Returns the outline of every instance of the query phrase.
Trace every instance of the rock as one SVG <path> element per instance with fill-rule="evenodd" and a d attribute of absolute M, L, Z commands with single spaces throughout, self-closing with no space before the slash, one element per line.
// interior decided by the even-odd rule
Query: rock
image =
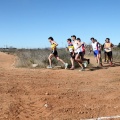
<path fill-rule="evenodd" d="M 33 69 L 34 68 L 38 66 L 38 64 L 32 64 Z"/>

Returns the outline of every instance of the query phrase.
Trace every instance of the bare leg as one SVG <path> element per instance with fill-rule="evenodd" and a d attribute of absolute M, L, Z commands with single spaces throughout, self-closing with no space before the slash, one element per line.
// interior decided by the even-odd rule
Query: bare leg
<path fill-rule="evenodd" d="M 112 65 L 112 52 L 111 52 L 109 53 L 108 54 L 108 60 L 110 61 L 110 65 Z"/>
<path fill-rule="evenodd" d="M 84 58 L 84 54 L 85 56 L 84 52 L 81 56 L 81 60 L 83 61 L 87 61 L 88 65 L 90 63 L 90 59 L 88 59 Z"/>
<path fill-rule="evenodd" d="M 105 58 L 104 62 L 106 62 L 106 58 L 107 56 L 105 50 L 104 52 L 104 58 Z"/>
<path fill-rule="evenodd" d="M 50 54 L 48 58 L 49 62 L 50 67 L 52 65 L 51 60 L 54 55 L 52 54 Z"/>
<path fill-rule="evenodd" d="M 80 66 L 80 67 L 84 68 L 82 64 L 82 60 L 80 59 L 80 55 L 78 53 L 75 57 L 75 61 L 77 61 Z"/>
<path fill-rule="evenodd" d="M 98 67 L 100 64 L 100 60 L 99 53 L 96 58 L 97 59 Z"/>
<path fill-rule="evenodd" d="M 74 68 L 74 60 L 71 56 L 70 60 L 73 68 Z"/>
<path fill-rule="evenodd" d="M 56 59 L 64 64 L 66 63 L 61 59 L 58 57 L 56 57 Z"/>
<path fill-rule="evenodd" d="M 101 52 L 99 55 L 99 61 L 101 66 L 103 66 L 102 63 Z"/>
<path fill-rule="evenodd" d="M 65 69 L 69 68 L 68 67 L 68 63 L 66 63 L 61 59 L 57 56 L 56 59 L 61 62 L 65 65 Z"/>

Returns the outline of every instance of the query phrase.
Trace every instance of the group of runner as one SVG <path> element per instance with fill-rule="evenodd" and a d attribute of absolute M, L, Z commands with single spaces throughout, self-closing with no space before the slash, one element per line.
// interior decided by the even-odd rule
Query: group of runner
<path fill-rule="evenodd" d="M 102 46 L 99 42 L 98 43 L 96 39 L 92 38 L 91 37 L 92 44 L 92 48 L 94 55 L 96 59 L 96 61 L 98 64 L 98 66 L 104 66 L 102 65 L 101 50 L 104 50 L 104 54 L 105 60 L 104 62 L 109 62 L 110 64 L 111 67 L 113 65 L 112 60 L 113 62 L 112 49 L 113 45 L 114 46 L 110 41 L 110 39 L 108 38 L 105 39 L 105 42 Z"/>
<path fill-rule="evenodd" d="M 70 70 L 74 70 L 75 68 L 75 62 L 77 62 L 81 68 L 79 71 L 84 71 L 86 66 L 90 63 L 90 59 L 88 59 L 84 58 L 86 45 L 84 41 L 83 43 L 80 38 L 76 38 L 75 34 L 74 36 L 73 34 L 70 39 L 69 37 L 67 40 L 68 45 L 66 49 L 67 49 L 68 52 L 69 50 L 70 56 L 71 66 Z M 107 58 L 110 63 L 111 66 L 112 64 L 112 49 L 113 45 L 114 44 L 110 43 L 110 39 L 108 38 L 106 38 L 104 45 L 101 45 L 96 39 L 92 37 L 92 38 L 89 39 L 92 41 L 90 52 L 93 51 L 94 56 L 96 60 L 97 66 L 97 67 L 102 66 L 101 50 L 104 49 L 105 60 L 106 62 Z M 49 56 L 48 58 L 49 62 L 49 66 L 47 66 L 48 69 L 52 68 L 52 63 L 51 61 L 54 56 L 56 59 L 64 64 L 66 70 L 68 67 L 68 63 L 64 62 L 58 55 L 57 48 L 58 44 L 54 41 L 53 37 L 49 37 L 48 39 L 51 45 L 51 49 L 52 51 Z"/>

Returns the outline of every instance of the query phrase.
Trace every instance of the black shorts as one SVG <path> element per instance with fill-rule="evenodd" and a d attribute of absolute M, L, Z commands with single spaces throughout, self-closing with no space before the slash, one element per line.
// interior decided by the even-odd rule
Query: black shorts
<path fill-rule="evenodd" d="M 58 57 L 58 52 L 55 50 L 56 51 L 52 51 L 52 54 L 56 57 Z"/>
<path fill-rule="evenodd" d="M 79 54 L 81 57 L 85 54 L 83 52 L 79 52 Z"/>
<path fill-rule="evenodd" d="M 70 57 L 74 59 L 75 59 L 75 54 L 73 55 L 72 51 L 71 53 L 70 51 Z"/>
<path fill-rule="evenodd" d="M 108 52 L 106 52 L 108 56 L 108 57 L 112 57 L 112 51 Z"/>
<path fill-rule="evenodd" d="M 107 53 L 104 49 L 104 54 L 108 54 Z"/>
<path fill-rule="evenodd" d="M 82 60 L 83 60 L 84 54 L 84 52 L 79 52 L 79 54 Z"/>
<path fill-rule="evenodd" d="M 85 51 L 83 51 L 83 55 L 85 55 Z"/>

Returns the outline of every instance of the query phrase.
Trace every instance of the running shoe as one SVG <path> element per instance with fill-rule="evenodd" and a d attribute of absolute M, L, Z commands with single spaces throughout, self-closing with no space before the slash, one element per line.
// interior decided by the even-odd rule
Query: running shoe
<path fill-rule="evenodd" d="M 68 67 L 68 63 L 65 63 L 65 69 L 69 68 Z"/>
<path fill-rule="evenodd" d="M 73 65 L 70 69 L 70 70 L 74 70 L 74 69 Z"/>
<path fill-rule="evenodd" d="M 48 69 L 52 69 L 52 66 L 47 66 Z"/>
<path fill-rule="evenodd" d="M 86 69 L 82 68 L 78 71 L 86 71 L 84 70 Z"/>
<path fill-rule="evenodd" d="M 86 68 L 88 64 L 87 60 L 86 62 L 83 63 L 84 67 Z"/>

